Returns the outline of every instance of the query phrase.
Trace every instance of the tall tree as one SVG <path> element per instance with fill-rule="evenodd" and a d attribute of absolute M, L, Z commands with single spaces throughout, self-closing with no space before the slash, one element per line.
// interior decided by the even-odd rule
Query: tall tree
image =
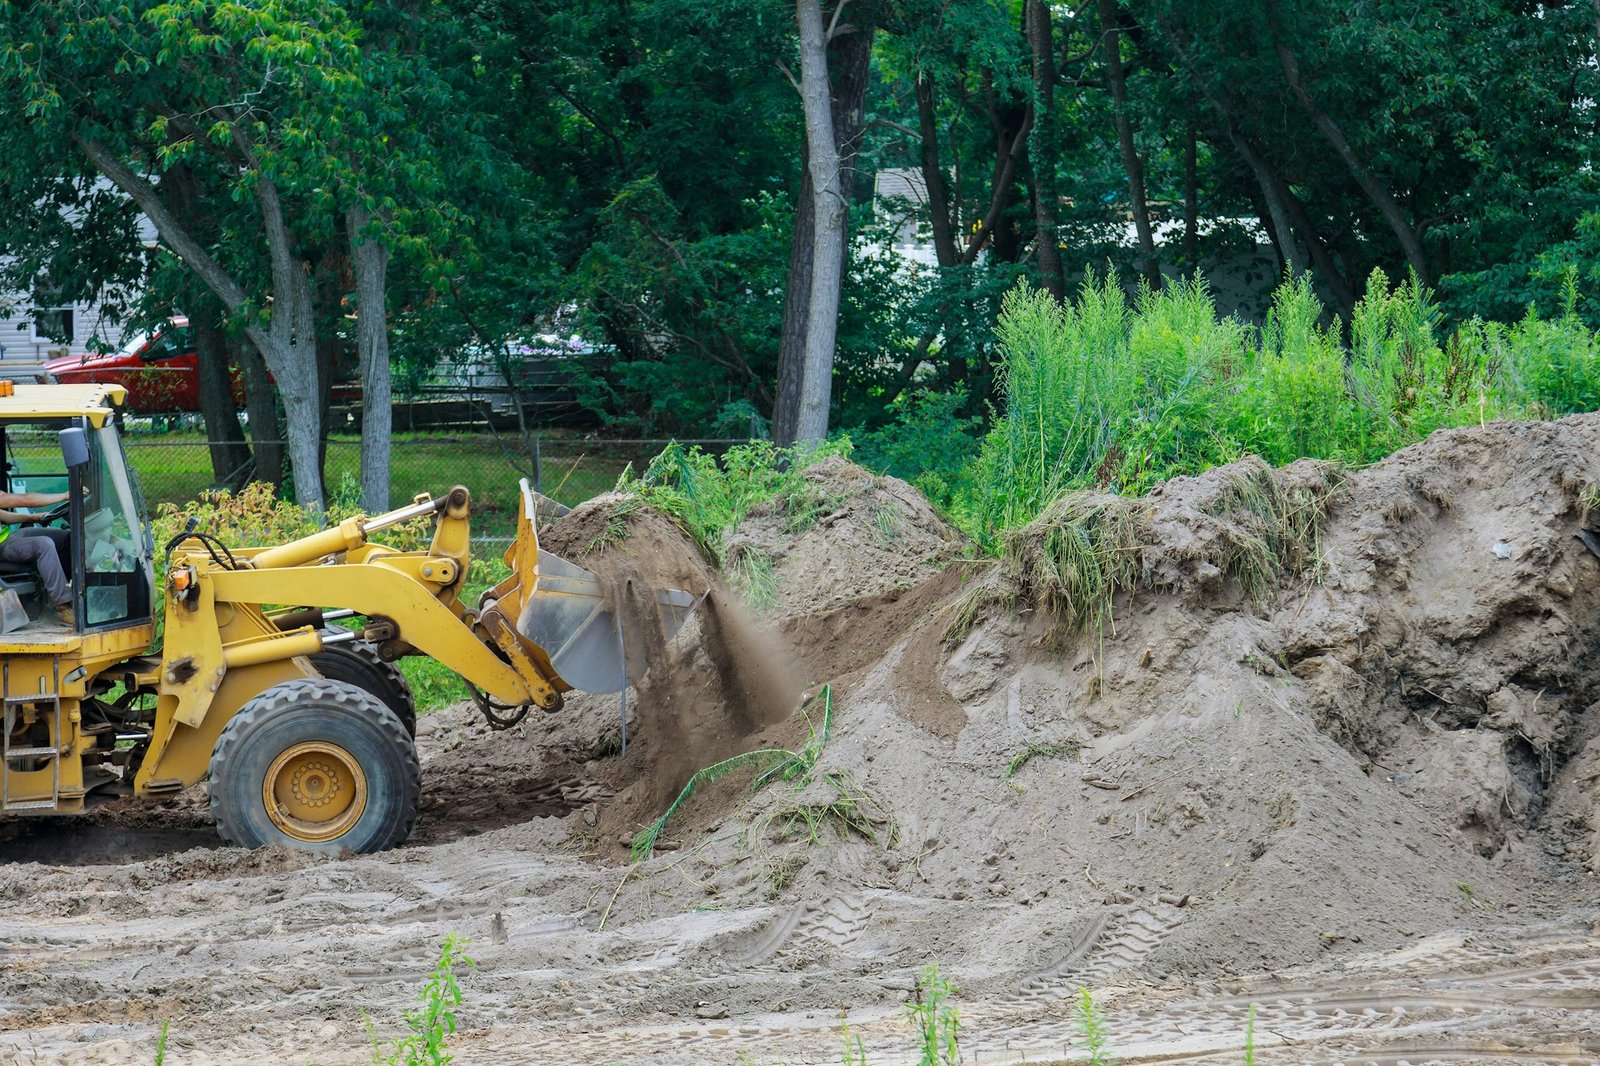
<path fill-rule="evenodd" d="M 1058 197 L 1055 175 L 1059 146 L 1058 117 L 1055 96 L 1055 40 L 1048 0 L 1025 0 L 1025 23 L 1031 51 L 1035 117 L 1030 148 L 1035 231 L 1036 265 L 1043 287 L 1060 301 L 1065 295 L 1062 262 L 1059 247 L 1060 237 L 1056 211 Z"/>
<path fill-rule="evenodd" d="M 839 148 L 834 134 L 827 57 L 829 29 L 825 29 L 819 0 L 796 0 L 801 75 L 800 88 L 805 119 L 808 176 L 811 184 L 814 233 L 810 290 L 806 316 L 806 334 L 794 438 L 798 444 L 814 444 L 826 438 L 829 423 L 833 369 L 845 251 L 848 204 L 844 196 Z M 843 9 L 842 3 L 834 9 L 835 24 Z"/>
<path fill-rule="evenodd" d="M 816 236 L 815 194 L 808 164 L 804 169 L 796 203 L 784 301 L 776 396 L 772 425 L 773 440 L 785 445 L 796 442 L 806 357 Z M 849 23 L 834 27 L 828 42 L 833 133 L 839 156 L 839 194 L 847 205 L 854 201 L 865 102 L 869 82 L 874 26 Z M 848 269 L 848 210 L 845 239 L 840 245 L 846 260 L 841 266 L 841 278 Z"/>
<path fill-rule="evenodd" d="M 1160 288 L 1161 274 L 1150 216 L 1143 158 L 1136 144 L 1128 97 L 1122 45 L 1124 38 L 1121 14 L 1116 0 L 1098 0 L 1098 11 L 1104 50 L 1105 79 L 1112 101 L 1117 141 L 1123 167 L 1126 173 L 1129 209 L 1142 259 L 1142 268 L 1152 287 Z"/>

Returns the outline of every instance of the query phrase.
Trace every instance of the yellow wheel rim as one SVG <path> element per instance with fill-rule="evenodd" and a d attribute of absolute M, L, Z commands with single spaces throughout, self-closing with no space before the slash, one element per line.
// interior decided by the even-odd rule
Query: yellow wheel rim
<path fill-rule="evenodd" d="M 294 745 L 279 755 L 267 770 L 263 787 L 263 800 L 268 817 L 276 827 L 294 839 L 309 842 L 326 842 L 347 832 L 361 817 L 367 801 L 367 780 L 357 760 L 345 749 L 335 744 L 319 741 L 309 741 Z"/>

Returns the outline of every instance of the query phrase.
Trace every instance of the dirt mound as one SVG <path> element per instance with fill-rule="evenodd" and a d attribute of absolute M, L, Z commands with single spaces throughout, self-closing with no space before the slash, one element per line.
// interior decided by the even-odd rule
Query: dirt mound
<path fill-rule="evenodd" d="M 968 985 L 1014 982 L 1018 964 L 1039 974 L 1082 975 L 1067 945 L 1103 943 L 1123 920 L 1157 927 L 1133 960 L 1153 973 L 1251 972 L 1396 945 L 1438 929 L 1481 927 L 1569 902 L 1583 884 L 1577 860 L 1596 862 L 1600 753 L 1600 565 L 1574 536 L 1600 482 L 1600 416 L 1441 433 L 1371 469 L 1350 473 L 1307 461 L 1276 472 L 1253 460 L 1169 483 L 1143 501 L 1082 497 L 1018 538 L 990 592 L 961 596 L 977 617 L 953 648 L 942 644 L 964 605 L 951 599 L 885 634 L 837 616 L 829 635 L 785 621 L 804 658 L 836 641 L 885 642 L 837 695 L 833 735 L 805 786 L 777 785 L 753 797 L 729 784 L 690 804 L 676 833 L 697 847 L 690 866 L 723 901 L 823 900 L 886 889 L 900 897 L 896 915 L 874 919 L 876 950 L 898 961 L 919 953 L 964 960 Z M 867 592 L 884 587 L 870 515 L 874 488 L 857 478 L 863 501 L 842 539 L 819 520 L 809 571 L 770 546 L 785 605 L 839 603 L 846 595 L 832 575 L 858 573 Z M 644 885 L 621 895 L 629 914 L 655 914 Z M 776 516 L 751 525 L 775 546 Z"/>
<path fill-rule="evenodd" d="M 751 625 L 675 525 L 626 497 L 605 497 L 542 529 L 544 545 L 639 593 L 664 584 L 713 595 L 676 639 L 630 633 L 650 671 L 626 694 L 627 754 L 619 759 L 623 698 L 572 693 L 564 709 L 495 734 L 465 704 L 419 721 L 426 807 L 408 847 L 359 858 L 192 847 L 206 817 L 189 796 L 162 810 L 50 821 L 49 834 L 91 831 L 73 846 L 83 866 L 44 866 L 46 828 L 1 841 L 0 940 L 10 982 L 0 992 L 0 1057 L 147 1062 L 164 1020 L 187 1061 L 370 1060 L 361 1018 L 398 1033 L 449 932 L 473 939 L 454 1048 L 473 1061 L 837 1061 L 842 1012 L 875 1061 L 894 1061 L 911 1040 L 902 1005 L 930 961 L 961 987 L 962 1048 L 998 1061 L 1058 1059 L 1079 1040 L 1070 1006 L 1084 986 L 1106 1007 L 1114 1053 L 1129 1061 L 1235 1054 L 1254 1004 L 1257 1046 L 1293 1046 L 1302 1060 L 1591 1059 L 1600 969 L 1593 870 L 1600 869 L 1600 562 L 1574 537 L 1600 499 L 1600 416 L 1441 433 L 1369 470 L 1246 462 L 1171 482 L 1141 501 L 1089 494 L 1061 502 L 1010 541 L 1001 563 L 968 567 L 966 547 L 909 490 L 841 463 L 819 464 L 803 498 L 749 519 L 727 547 L 771 561 L 772 606 Z M 656 858 L 631 865 L 621 843 L 658 816 L 690 770 L 763 746 L 811 752 L 815 765 L 753 792 L 748 772 L 704 786 L 675 815 Z M 827 681 L 833 704 L 790 717 L 763 687 L 792 651 L 811 693 Z M 106 862 L 114 833 L 174 833 L 139 861 Z"/>
<path fill-rule="evenodd" d="M 738 597 L 726 591 L 692 539 L 670 520 L 629 494 L 608 494 L 586 502 L 540 530 L 540 548 L 588 568 L 601 577 L 615 596 L 631 684 L 618 696 L 570 692 L 560 712 L 534 713 L 513 729 L 496 735 L 466 706 L 431 716 L 419 728 L 424 759 L 425 809 L 417 831 L 423 840 L 442 840 L 535 817 L 582 811 L 584 837 L 614 853 L 663 808 L 698 768 L 744 750 L 750 737 L 797 707 L 803 690 L 791 652 L 781 638 L 752 623 Z M 685 628 L 670 639 L 655 608 L 655 591 L 669 587 L 687 591 L 699 601 Z M 499 783 L 493 790 L 480 787 L 486 776 Z"/>
<path fill-rule="evenodd" d="M 959 534 L 943 520 L 918 491 L 899 479 L 876 475 L 840 457 L 829 457 L 803 471 L 804 488 L 799 497 L 776 500 L 753 510 L 728 537 L 724 552 L 732 570 L 770 567 L 775 581 L 775 607 L 779 614 L 812 614 L 918 585 L 944 569 L 951 560 L 971 552 Z"/>

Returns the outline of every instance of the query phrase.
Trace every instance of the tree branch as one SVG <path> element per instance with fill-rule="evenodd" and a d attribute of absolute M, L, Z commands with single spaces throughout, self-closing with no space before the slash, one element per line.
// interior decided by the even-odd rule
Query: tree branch
<path fill-rule="evenodd" d="M 242 287 L 201 246 L 171 212 L 153 185 L 138 175 L 102 143 L 75 133 L 72 138 L 93 165 L 109 180 L 129 196 L 155 226 L 160 236 L 221 300 L 231 313 L 237 314 L 249 301 Z M 253 342 L 259 338 L 252 332 Z M 248 333 L 255 327 L 246 326 Z"/>

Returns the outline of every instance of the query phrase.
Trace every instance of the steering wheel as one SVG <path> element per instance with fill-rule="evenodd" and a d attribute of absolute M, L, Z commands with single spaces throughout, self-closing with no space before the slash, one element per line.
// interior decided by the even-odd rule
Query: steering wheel
<path fill-rule="evenodd" d="M 68 518 L 71 510 L 71 500 L 59 503 L 46 512 L 38 524 L 43 525 L 50 525 Z"/>

